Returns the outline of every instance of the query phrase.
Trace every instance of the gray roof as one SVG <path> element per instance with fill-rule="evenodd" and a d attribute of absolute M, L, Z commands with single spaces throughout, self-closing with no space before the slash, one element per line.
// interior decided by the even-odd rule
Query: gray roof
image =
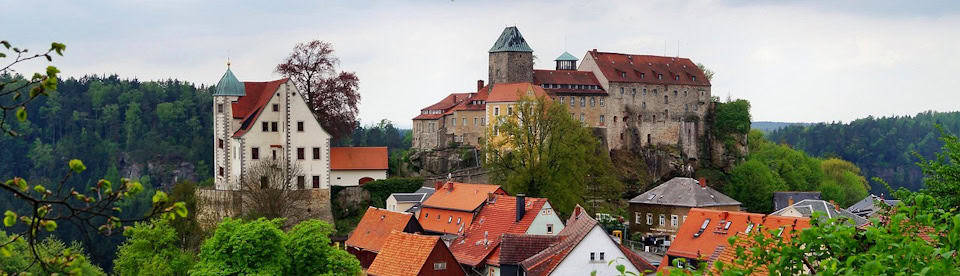
<path fill-rule="evenodd" d="M 790 191 L 788 192 L 774 192 L 773 199 L 774 206 L 774 210 L 779 210 L 786 207 L 790 205 L 789 201 L 792 199 L 794 203 L 807 199 L 821 199 L 821 192 L 794 192 Z"/>
<path fill-rule="evenodd" d="M 871 194 L 862 200 L 850 206 L 846 210 L 857 215 L 864 217 L 869 217 L 881 210 L 881 206 L 875 205 L 876 201 L 880 201 L 887 205 L 891 206 L 895 206 L 900 200 L 894 200 L 882 199 L 881 197 Z"/>
<path fill-rule="evenodd" d="M 520 33 L 516 26 L 512 26 L 504 29 L 504 30 L 498 39 L 489 51 L 489 53 L 500 52 L 533 52 Z"/>
<path fill-rule="evenodd" d="M 423 194 L 422 198 L 413 206 L 404 212 L 416 213 L 419 210 L 423 202 L 429 198 L 436 191 L 435 188 L 429 187 L 420 187 L 418 190 L 411 194 Z M 409 202 L 413 202 L 411 201 L 406 201 Z"/>
<path fill-rule="evenodd" d="M 741 203 L 709 187 L 701 187 L 696 179 L 678 177 L 670 180 L 630 200 L 629 203 L 648 204 L 690 207 L 700 207 L 742 205 Z"/>
<path fill-rule="evenodd" d="M 858 226 L 863 225 L 869 222 L 868 220 L 850 212 L 845 209 L 839 208 L 835 205 L 827 201 L 820 200 L 807 199 L 798 202 L 792 205 L 771 213 L 771 215 L 781 215 L 790 207 L 792 207 L 802 214 L 803 217 L 812 217 L 812 213 L 817 212 L 826 213 L 824 219 L 827 219 L 839 217 L 845 217 L 851 219 Z"/>
<path fill-rule="evenodd" d="M 397 202 L 421 202 L 424 198 L 425 194 L 423 193 L 394 193 L 390 195 L 395 198 Z"/>

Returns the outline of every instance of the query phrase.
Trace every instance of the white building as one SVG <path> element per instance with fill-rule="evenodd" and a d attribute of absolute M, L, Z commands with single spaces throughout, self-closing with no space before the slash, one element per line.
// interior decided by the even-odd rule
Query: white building
<path fill-rule="evenodd" d="M 331 181 L 330 135 L 321 126 L 292 82 L 286 79 L 263 82 L 240 82 L 228 67 L 218 84 L 213 95 L 214 125 L 214 161 L 215 189 L 220 190 L 239 190 L 241 177 L 249 166 L 261 160 L 278 159 L 297 164 L 301 167 L 302 175 L 297 176 L 297 185 L 303 188 L 328 189 Z"/>
<path fill-rule="evenodd" d="M 388 151 L 387 147 L 333 147 L 330 152 L 331 166 L 331 184 L 337 186 L 358 186 L 370 181 L 383 179 L 387 179 L 388 161 Z"/>

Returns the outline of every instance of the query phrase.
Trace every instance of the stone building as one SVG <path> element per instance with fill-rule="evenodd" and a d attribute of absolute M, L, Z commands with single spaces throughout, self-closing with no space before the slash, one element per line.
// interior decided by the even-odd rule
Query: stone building
<path fill-rule="evenodd" d="M 629 201 L 629 212 L 633 214 L 634 219 L 630 224 L 631 235 L 642 234 L 651 241 L 659 240 L 664 241 L 672 241 L 680 227 L 687 218 L 687 213 L 693 208 L 698 208 L 725 211 L 739 211 L 741 203 L 707 186 L 705 180 L 697 180 L 690 178 L 682 178 L 678 177 L 670 180 L 634 198 Z"/>
<path fill-rule="evenodd" d="M 674 147 L 687 158 L 699 158 L 706 133 L 704 123 L 706 115 L 711 106 L 711 84 L 702 71 L 694 62 L 687 58 L 600 52 L 595 49 L 587 52 L 579 65 L 575 56 L 565 52 L 555 59 L 555 69 L 533 69 L 533 50 L 516 27 L 507 27 L 489 51 L 487 86 L 482 80 L 478 81 L 477 92 L 455 93 L 424 109 L 413 120 L 413 147 L 422 150 L 442 148 L 452 142 L 476 146 L 488 132 L 489 124 L 476 111 L 482 110 L 491 111 L 486 105 L 487 97 L 502 84 L 530 83 L 541 87 L 552 100 L 568 105 L 572 117 L 588 127 L 595 128 L 610 150 L 662 145 Z"/>

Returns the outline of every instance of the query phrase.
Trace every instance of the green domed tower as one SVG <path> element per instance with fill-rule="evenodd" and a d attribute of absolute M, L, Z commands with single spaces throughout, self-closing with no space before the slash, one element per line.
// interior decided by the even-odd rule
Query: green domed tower
<path fill-rule="evenodd" d="M 235 96 L 240 97 L 245 96 L 245 91 L 244 84 L 238 80 L 229 67 L 229 62 L 228 67 L 226 71 L 216 86 L 216 90 L 213 96 Z"/>
<path fill-rule="evenodd" d="M 213 143 L 214 153 L 214 165 L 213 170 L 215 189 L 222 190 L 233 188 L 231 184 L 239 179 L 231 179 L 232 163 L 233 156 L 231 156 L 235 141 L 232 137 L 232 133 L 233 125 L 239 124 L 239 120 L 234 118 L 233 113 L 232 104 L 246 95 L 245 86 L 234 74 L 230 68 L 230 62 L 227 63 L 228 68 L 219 81 L 213 94 L 213 109 L 214 139 Z"/>

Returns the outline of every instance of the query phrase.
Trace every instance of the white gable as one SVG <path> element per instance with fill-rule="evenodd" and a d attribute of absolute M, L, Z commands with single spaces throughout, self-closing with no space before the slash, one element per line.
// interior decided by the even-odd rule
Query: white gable
<path fill-rule="evenodd" d="M 620 250 L 617 245 L 602 229 L 598 224 L 584 237 L 554 270 L 553 275 L 591 275 L 591 272 L 596 271 L 598 275 L 616 275 L 620 273 L 615 269 L 617 264 L 625 265 L 627 271 L 638 272 L 643 276 L 643 272 L 638 270 L 626 257 Z M 595 261 L 589 260 L 593 252 Z M 612 260 L 617 260 L 611 265 L 607 264 Z M 604 255 L 602 261 L 600 257 L 601 252 Z"/>

